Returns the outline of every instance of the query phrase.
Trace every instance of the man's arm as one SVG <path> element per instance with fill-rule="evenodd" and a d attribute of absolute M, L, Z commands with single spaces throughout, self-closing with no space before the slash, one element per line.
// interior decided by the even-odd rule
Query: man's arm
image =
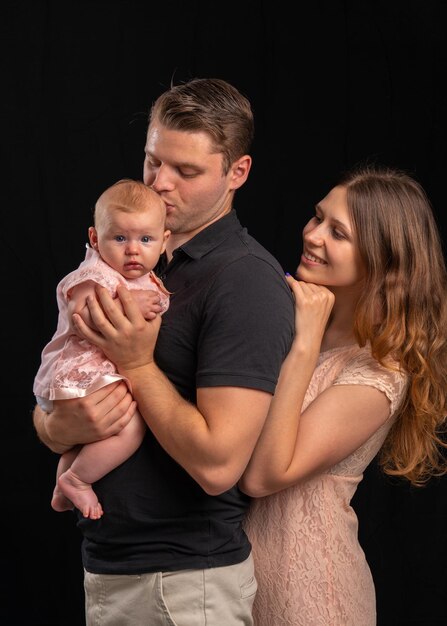
<path fill-rule="evenodd" d="M 129 292 L 120 286 L 119 295 L 125 312 L 124 316 L 105 289 L 98 289 L 99 302 L 94 299 L 89 300 L 90 314 L 99 333 L 89 328 L 78 315 L 73 318 L 79 334 L 100 347 L 117 366 L 120 373 L 130 380 L 133 395 L 146 422 L 160 443 L 171 456 L 188 471 L 204 490 L 213 495 L 223 492 L 236 484 L 247 464 L 266 417 L 271 396 L 268 392 L 238 387 L 215 387 L 197 389 L 197 406 L 186 401 L 157 366 L 153 359 L 153 352 L 160 325 L 160 319 L 146 322 Z"/>
<path fill-rule="evenodd" d="M 189 403 L 182 397 L 155 363 L 152 362 L 139 368 L 123 370 L 123 374 L 129 378 L 138 407 L 146 422 L 161 445 L 200 485 L 209 495 L 217 495 L 229 489 L 237 483 L 249 461 L 265 420 L 271 399 L 271 394 L 258 390 L 239 387 L 220 387 L 198 388 L 197 393 L 197 406 Z"/>
<path fill-rule="evenodd" d="M 48 433 L 46 425 L 47 423 L 48 413 L 44 412 L 40 406 L 36 405 L 33 412 L 33 424 L 40 440 L 54 452 L 61 454 L 71 448 L 72 446 L 59 443 L 54 440 L 52 440 Z"/>
<path fill-rule="evenodd" d="M 40 440 L 53 451 L 60 454 L 76 445 L 99 440 L 119 433 L 129 421 L 137 407 L 125 383 L 117 383 L 82 398 L 66 400 L 53 401 L 53 411 L 47 414 L 37 404 L 33 412 L 33 423 Z M 68 293 L 68 314 L 71 321 L 73 313 L 79 314 L 87 326 L 94 327 L 87 304 L 87 298 L 95 295 L 95 289 L 98 283 L 90 280 L 76 284 Z M 157 291 L 151 290 L 132 290 L 132 295 L 146 319 L 153 319 L 161 310 L 160 297 Z M 121 302 L 116 298 L 115 303 L 122 309 Z"/>
<path fill-rule="evenodd" d="M 125 427 L 132 417 L 136 409 L 136 403 L 129 391 L 127 384 L 123 381 L 108 385 L 85 397 L 74 399 L 54 401 L 52 413 L 46 413 L 37 404 L 33 413 L 33 420 L 34 426 L 41 441 L 54 452 L 62 453 L 77 444 L 82 444 L 103 439 L 117 434 Z"/>

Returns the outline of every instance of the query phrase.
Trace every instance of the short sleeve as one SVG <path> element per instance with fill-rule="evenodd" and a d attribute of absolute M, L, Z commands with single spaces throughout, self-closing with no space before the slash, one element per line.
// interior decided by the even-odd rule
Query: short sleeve
<path fill-rule="evenodd" d="M 80 265 L 78 269 L 70 273 L 65 279 L 62 291 L 64 297 L 68 299 L 70 296 L 70 292 L 75 286 L 88 281 L 92 281 L 107 289 L 112 296 L 115 296 L 117 286 L 119 282 L 125 282 L 119 273 L 114 270 L 100 258 L 96 251 L 91 251 L 95 254 L 88 254 L 86 260 Z"/>
<path fill-rule="evenodd" d="M 127 279 L 107 264 L 102 259 L 96 251 L 88 248 L 85 261 L 74 271 L 69 274 L 61 284 L 61 294 L 67 301 L 70 297 L 70 291 L 76 286 L 87 281 L 91 281 L 107 289 L 112 297 L 115 297 L 118 284 L 123 284 L 128 290 L 136 290 L 157 291 L 160 297 L 160 303 L 162 308 L 161 314 L 165 313 L 169 306 L 169 293 L 165 288 L 161 280 L 152 271 L 145 275 L 134 279 Z"/>
<path fill-rule="evenodd" d="M 250 254 L 225 267 L 208 291 L 206 311 L 200 332 L 196 383 L 198 387 L 221 386 L 225 385 L 254 388 L 274 393 L 281 365 L 290 348 L 294 329 L 294 306 L 290 290 L 283 276 L 267 262 Z"/>
<path fill-rule="evenodd" d="M 355 356 L 349 361 L 336 378 L 333 383 L 335 385 L 364 385 L 373 387 L 384 393 L 390 402 L 390 415 L 394 414 L 398 408 L 402 400 L 408 384 L 408 376 L 402 372 L 386 368 L 377 362 L 366 349 Z"/>

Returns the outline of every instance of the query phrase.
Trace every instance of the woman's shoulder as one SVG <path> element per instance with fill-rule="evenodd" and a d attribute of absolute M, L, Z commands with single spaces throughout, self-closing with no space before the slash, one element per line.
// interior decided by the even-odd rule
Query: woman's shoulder
<path fill-rule="evenodd" d="M 408 375 L 400 368 L 399 363 L 391 358 L 389 358 L 382 364 L 372 355 L 370 345 L 368 344 L 352 351 L 338 375 L 332 384 L 337 385 L 361 385 L 372 386 L 385 393 L 392 405 L 392 413 L 403 396 L 408 384 Z"/>

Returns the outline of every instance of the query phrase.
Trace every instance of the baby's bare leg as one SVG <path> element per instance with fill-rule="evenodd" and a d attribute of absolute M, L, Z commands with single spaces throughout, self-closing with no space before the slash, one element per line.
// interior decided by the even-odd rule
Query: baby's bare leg
<path fill-rule="evenodd" d="M 72 502 L 74 506 L 80 510 L 84 517 L 92 519 L 98 519 L 102 516 L 103 512 L 102 508 L 95 493 L 92 488 L 92 485 L 80 479 L 70 467 L 59 477 L 58 484 L 59 489 L 65 496 L 67 500 Z"/>
<path fill-rule="evenodd" d="M 73 503 L 64 495 L 59 486 L 59 479 L 62 474 L 67 471 L 80 451 L 80 446 L 77 446 L 61 455 L 57 468 L 56 479 L 56 484 L 53 493 L 51 505 L 54 510 L 61 512 L 72 510 L 74 507 Z"/>
<path fill-rule="evenodd" d="M 59 476 L 58 484 L 60 491 L 80 510 L 84 517 L 92 519 L 99 519 L 103 514 L 103 510 L 93 489 L 92 484 L 117 467 L 131 456 L 139 447 L 146 431 L 146 424 L 137 410 L 130 422 L 119 434 L 100 441 L 84 445 L 67 470 Z"/>

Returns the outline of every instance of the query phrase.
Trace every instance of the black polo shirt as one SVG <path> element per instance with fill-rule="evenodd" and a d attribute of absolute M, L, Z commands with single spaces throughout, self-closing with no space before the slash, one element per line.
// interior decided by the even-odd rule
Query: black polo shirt
<path fill-rule="evenodd" d="M 176 250 L 169 265 L 162 259 L 157 270 L 171 294 L 170 309 L 164 314 L 155 353 L 155 360 L 184 398 L 195 402 L 197 388 L 219 386 L 249 387 L 273 393 L 281 365 L 290 347 L 294 325 L 293 299 L 282 269 L 273 256 L 248 234 L 232 211 Z M 104 516 L 98 521 L 79 519 L 78 525 L 84 535 L 82 552 L 84 567 L 94 573 L 124 574 L 214 567 L 239 563 L 249 555 L 250 545 L 241 525 L 249 500 L 236 486 L 219 496 L 209 496 L 162 448 L 148 429 L 144 442 L 131 458 L 94 485 L 104 509 Z"/>

